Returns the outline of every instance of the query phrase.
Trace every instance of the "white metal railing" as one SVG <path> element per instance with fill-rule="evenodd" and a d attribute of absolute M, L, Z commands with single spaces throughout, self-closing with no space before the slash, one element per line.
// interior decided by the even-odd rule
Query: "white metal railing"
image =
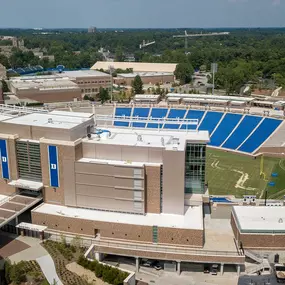
<path fill-rule="evenodd" d="M 132 124 L 133 123 L 147 123 L 168 124 L 178 124 L 193 125 L 197 126 L 200 120 L 196 119 L 191 119 L 171 118 L 156 118 L 148 117 L 150 118 L 134 116 L 136 117 L 130 116 L 122 116 L 102 115 L 95 115 L 95 121 L 110 121 L 127 122 Z"/>
<path fill-rule="evenodd" d="M 4 104 L 0 104 L 0 112 L 5 114 L 6 113 L 8 114 L 12 112 L 13 113 L 19 113 L 17 114 L 23 113 L 27 113 L 25 114 L 32 113 L 48 113 L 48 110 L 47 110 L 43 108 L 31 108 L 23 106 L 10 105 Z M 12 115 L 11 113 L 10 115 Z"/>
<path fill-rule="evenodd" d="M 200 249 L 190 249 L 186 247 L 181 247 L 169 245 L 169 246 L 162 245 L 144 244 L 146 245 L 132 243 L 128 242 L 123 242 L 103 241 L 98 238 L 92 238 L 84 237 L 80 236 L 80 241 L 82 246 L 89 247 L 89 254 L 90 252 L 90 246 L 94 245 L 93 248 L 96 246 L 101 247 L 116 248 L 118 249 L 133 250 L 151 252 L 176 254 L 191 255 L 216 256 L 239 257 L 244 257 L 236 251 L 215 251 Z M 71 243 L 75 235 L 66 234 L 60 234 L 59 232 L 48 231 L 44 232 L 48 235 L 48 239 L 55 241 L 61 241 L 64 236 L 66 243 Z"/>

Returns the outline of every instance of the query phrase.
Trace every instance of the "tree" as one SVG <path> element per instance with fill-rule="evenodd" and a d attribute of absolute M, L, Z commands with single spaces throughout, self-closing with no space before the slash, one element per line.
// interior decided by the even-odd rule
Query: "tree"
<path fill-rule="evenodd" d="M 118 47 L 116 50 L 115 55 L 115 60 L 120 62 L 124 61 L 124 56 L 123 52 L 122 47 Z"/>
<path fill-rule="evenodd" d="M 9 89 L 7 84 L 5 80 L 0 81 L 2 82 L 2 88 L 3 92 L 9 92 Z"/>
<path fill-rule="evenodd" d="M 107 100 L 111 99 L 110 98 L 108 90 L 101 87 L 100 86 L 99 94 L 99 98 L 102 104 L 104 104 Z"/>
<path fill-rule="evenodd" d="M 143 83 L 141 78 L 138 74 L 132 82 L 132 87 L 134 91 L 135 94 L 143 94 Z"/>
<path fill-rule="evenodd" d="M 175 74 L 176 78 L 180 80 L 180 84 L 184 84 L 189 83 L 191 82 L 193 73 L 194 73 L 194 69 L 193 69 L 192 65 L 186 62 L 185 64 L 184 62 L 182 63 L 177 64 L 174 74 Z"/>

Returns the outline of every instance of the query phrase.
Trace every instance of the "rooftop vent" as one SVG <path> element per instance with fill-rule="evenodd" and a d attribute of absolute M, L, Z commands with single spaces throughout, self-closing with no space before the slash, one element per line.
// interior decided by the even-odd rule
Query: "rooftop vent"
<path fill-rule="evenodd" d="M 142 142 L 142 135 L 139 134 L 137 137 L 137 141 Z"/>
<path fill-rule="evenodd" d="M 165 141 L 163 137 L 161 137 L 161 143 L 164 147 L 165 144 Z"/>
<path fill-rule="evenodd" d="M 91 139 L 91 134 L 89 132 L 87 135 L 88 139 Z"/>
<path fill-rule="evenodd" d="M 48 123 L 51 123 L 52 125 L 53 121 L 52 118 L 48 118 Z"/>
<path fill-rule="evenodd" d="M 283 223 L 283 219 L 281 217 L 278 221 L 278 223 Z"/>

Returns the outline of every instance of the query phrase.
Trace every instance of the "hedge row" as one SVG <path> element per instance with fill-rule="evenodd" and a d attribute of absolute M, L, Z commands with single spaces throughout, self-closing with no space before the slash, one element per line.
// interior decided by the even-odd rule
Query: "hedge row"
<path fill-rule="evenodd" d="M 128 273 L 120 271 L 119 269 L 111 267 L 107 265 L 102 264 L 95 260 L 94 261 L 90 261 L 83 256 L 80 256 L 77 262 L 77 263 L 85 268 L 90 270 L 94 272 L 96 276 L 97 277 L 102 279 L 103 281 L 113 285 L 123 285 L 123 281 L 127 278 L 128 274 Z"/>

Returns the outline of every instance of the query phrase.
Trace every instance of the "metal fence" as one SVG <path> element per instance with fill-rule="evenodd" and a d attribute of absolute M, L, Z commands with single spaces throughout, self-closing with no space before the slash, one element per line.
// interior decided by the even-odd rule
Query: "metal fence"
<path fill-rule="evenodd" d="M 51 240 L 59 242 L 64 241 L 69 244 L 75 242 L 75 238 L 80 244 L 80 246 L 89 248 L 92 245 L 100 247 L 116 248 L 121 249 L 141 251 L 162 253 L 177 254 L 189 255 L 212 256 L 240 257 L 241 255 L 236 251 L 214 251 L 199 249 L 190 249 L 185 247 L 169 246 L 163 246 L 150 244 L 144 245 L 136 244 L 128 242 L 101 241 L 99 238 L 91 238 L 73 235 L 65 234 L 61 234 L 53 232 L 45 232 L 45 238 Z"/>

